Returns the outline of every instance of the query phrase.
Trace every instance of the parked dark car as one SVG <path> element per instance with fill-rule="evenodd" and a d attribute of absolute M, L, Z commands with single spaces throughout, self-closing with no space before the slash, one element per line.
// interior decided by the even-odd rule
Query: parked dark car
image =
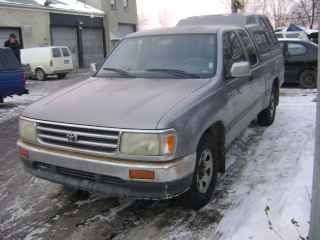
<path fill-rule="evenodd" d="M 5 97 L 16 95 L 21 95 L 26 94 L 29 92 L 25 87 L 25 83 L 26 77 L 23 69 L 17 60 L 11 49 L 7 48 L 0 48 L 0 103 L 2 103 Z"/>
<path fill-rule="evenodd" d="M 299 83 L 302 88 L 315 88 L 317 85 L 317 59 L 318 47 L 314 42 L 297 39 L 280 39 L 279 41 L 283 48 L 283 52 L 285 57 L 285 83 Z"/>

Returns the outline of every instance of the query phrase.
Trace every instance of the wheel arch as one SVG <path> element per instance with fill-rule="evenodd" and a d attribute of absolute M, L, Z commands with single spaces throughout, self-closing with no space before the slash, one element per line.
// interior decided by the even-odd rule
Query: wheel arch
<path fill-rule="evenodd" d="M 276 105 L 279 105 L 280 91 L 280 82 L 278 77 L 274 79 L 272 86 L 274 89 L 274 86 L 277 90 L 276 95 Z"/>
<path fill-rule="evenodd" d="M 225 172 L 226 168 L 225 148 L 226 138 L 225 140 L 226 134 L 226 130 L 224 125 L 222 121 L 218 121 L 214 123 L 211 126 L 205 130 L 200 139 L 198 145 L 204 135 L 208 134 L 210 139 L 210 145 L 211 143 L 214 150 L 218 160 L 218 172 L 223 173 Z"/>

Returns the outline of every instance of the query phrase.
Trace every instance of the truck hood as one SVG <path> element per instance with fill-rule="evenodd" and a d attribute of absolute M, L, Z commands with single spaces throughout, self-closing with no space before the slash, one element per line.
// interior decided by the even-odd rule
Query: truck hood
<path fill-rule="evenodd" d="M 35 119 L 66 123 L 119 128 L 138 129 L 157 129 L 157 125 L 162 116 L 177 104 L 195 91 L 208 83 L 210 79 L 170 79 L 118 78 L 90 78 L 90 79 L 58 92 L 37 102 L 28 107 L 23 114 L 23 116 Z"/>

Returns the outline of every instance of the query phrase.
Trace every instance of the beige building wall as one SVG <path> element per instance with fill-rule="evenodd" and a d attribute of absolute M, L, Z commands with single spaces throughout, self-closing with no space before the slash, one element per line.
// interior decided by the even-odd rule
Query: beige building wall
<path fill-rule="evenodd" d="M 0 8 L 0 27 L 21 27 L 24 48 L 28 48 L 33 47 L 48 45 L 50 44 L 50 24 L 49 13 L 37 11 L 36 10 L 20 9 Z"/>
<path fill-rule="evenodd" d="M 84 2 L 105 12 L 104 24 L 107 42 L 106 45 L 109 54 L 112 48 L 111 38 L 112 38 L 111 34 L 118 36 L 119 28 L 119 23 L 129 24 L 133 24 L 137 27 L 138 23 L 137 8 L 136 0 L 128 0 L 128 8 L 124 8 L 124 0 L 115 0 L 117 6 L 115 10 L 111 8 L 110 0 L 83 0 Z"/>

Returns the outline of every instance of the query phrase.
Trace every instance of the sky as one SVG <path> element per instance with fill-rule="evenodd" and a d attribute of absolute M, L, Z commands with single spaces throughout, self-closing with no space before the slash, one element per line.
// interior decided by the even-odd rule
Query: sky
<path fill-rule="evenodd" d="M 228 13 L 230 6 L 229 4 L 230 0 L 137 0 L 137 4 L 138 10 L 140 30 L 150 29 L 154 28 L 170 26 L 174 26 L 179 20 L 187 17 L 192 16 L 211 14 L 219 14 Z"/>

